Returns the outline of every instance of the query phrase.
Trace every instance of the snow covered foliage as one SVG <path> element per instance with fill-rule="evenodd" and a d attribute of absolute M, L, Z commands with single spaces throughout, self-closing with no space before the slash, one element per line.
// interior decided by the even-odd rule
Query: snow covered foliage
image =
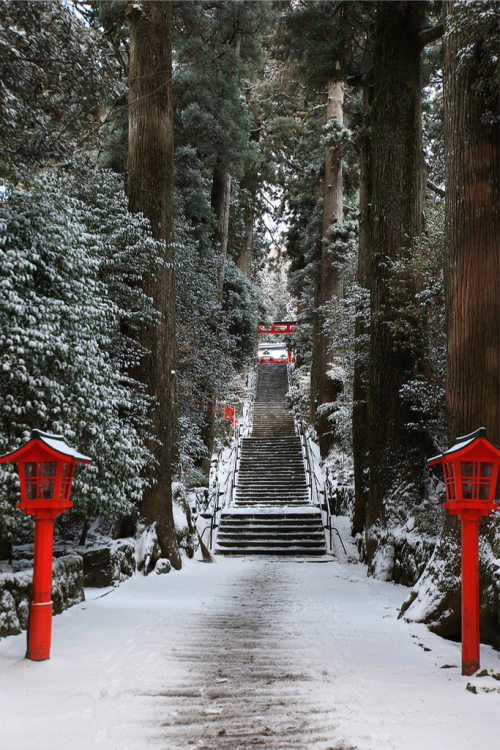
<path fill-rule="evenodd" d="M 177 369 L 180 460 L 182 468 L 191 467 L 207 455 L 203 437 L 207 410 L 211 407 L 214 397 L 221 397 L 232 374 L 231 357 L 233 345 L 218 297 L 218 257 L 210 247 L 199 248 L 194 228 L 186 223 L 179 221 L 176 226 L 175 252 L 176 264 L 176 319 Z"/>
<path fill-rule="evenodd" d="M 310 400 L 310 384 L 311 378 L 309 365 L 304 365 L 295 369 L 292 378 L 292 384 L 287 393 L 287 398 L 293 410 L 295 418 L 302 421 L 307 424 L 309 422 Z"/>
<path fill-rule="evenodd" d="M 297 313 L 297 301 L 293 296 L 288 289 L 287 267 L 282 256 L 262 264 L 262 266 L 257 273 L 257 281 L 262 297 L 262 301 L 265 306 L 265 318 L 268 322 L 295 320 Z"/>
<path fill-rule="evenodd" d="M 224 286 L 222 304 L 223 311 L 227 321 L 229 334 L 233 337 L 233 348 L 232 359 L 235 369 L 240 370 L 255 355 L 255 333 L 257 326 L 258 293 L 253 283 L 244 276 L 231 259 L 226 257 Z"/>
<path fill-rule="evenodd" d="M 99 105 L 125 91 L 123 84 L 118 84 L 117 63 L 105 38 L 99 30 L 90 28 L 72 11 L 69 4 L 54 0 L 31 3 L 4 0 L 0 5 L 0 139 L 1 147 L 0 168 L 9 175 L 16 175 L 23 166 L 43 163 L 48 159 L 61 158 L 72 152 L 76 145 L 91 138 L 99 130 Z"/>
<path fill-rule="evenodd" d="M 221 258 L 195 226 L 189 223 L 179 213 L 176 228 L 175 246 L 176 268 L 176 297 L 177 367 L 180 456 L 181 467 L 190 469 L 206 456 L 205 434 L 208 410 L 214 408 L 216 399 L 225 400 L 236 371 L 242 368 L 254 353 L 257 318 L 257 298 L 254 286 L 244 277 L 231 260 L 227 258 L 222 305 L 219 299 L 218 276 Z"/>
<path fill-rule="evenodd" d="M 145 481 L 140 474 L 151 458 L 143 440 L 149 435 L 149 401 L 142 387 L 125 373 L 143 354 L 131 336 L 156 313 L 138 286 L 142 273 L 154 263 L 156 247 L 143 217 L 130 215 L 119 179 L 110 173 L 82 168 L 66 176 L 54 168 L 43 172 L 30 184 L 13 190 L 0 210 L 2 233 L 0 255 L 0 452 L 11 451 L 27 440 L 33 427 L 64 435 L 70 443 L 92 458 L 93 464 L 76 472 L 72 494 L 74 512 L 86 519 L 101 515 L 113 519 L 128 514 L 142 495 Z M 14 532 L 15 480 L 2 470 L 0 534 L 11 536 Z"/>

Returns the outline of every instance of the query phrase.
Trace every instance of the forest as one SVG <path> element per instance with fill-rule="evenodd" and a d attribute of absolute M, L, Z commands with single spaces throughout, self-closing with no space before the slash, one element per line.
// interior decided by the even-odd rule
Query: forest
<path fill-rule="evenodd" d="M 247 372 L 254 366 L 257 322 L 298 320 L 293 345 L 297 362 L 289 397 L 296 416 L 306 422 L 329 474 L 346 476 L 345 490 L 330 499 L 335 514 L 349 516 L 351 533 L 369 575 L 426 591 L 426 620 L 437 633 L 455 639 L 460 632 L 460 527 L 457 519 L 445 513 L 443 476 L 426 463 L 458 438 L 484 426 L 489 440 L 500 446 L 500 305 L 499 86 L 500 8 L 495 0 L 340 1 L 336 0 L 150 0 L 124 1 L 2 0 L 0 16 L 0 455 L 26 443 L 33 428 L 61 435 L 93 461 L 76 474 L 72 494 L 74 507 L 57 521 L 59 534 L 83 545 L 91 527 L 118 539 L 154 526 L 161 553 L 178 570 L 194 542 L 175 527 L 174 507 L 190 512 L 186 496 L 194 488 L 208 495 L 211 458 L 232 440 L 220 406 L 241 403 Z M 497 646 L 500 623 L 500 515 L 495 512 L 480 523 L 481 639 Z M 15 544 L 32 538 L 32 520 L 17 509 L 19 482 L 14 465 L 0 471 L 0 558 L 8 560 Z"/>

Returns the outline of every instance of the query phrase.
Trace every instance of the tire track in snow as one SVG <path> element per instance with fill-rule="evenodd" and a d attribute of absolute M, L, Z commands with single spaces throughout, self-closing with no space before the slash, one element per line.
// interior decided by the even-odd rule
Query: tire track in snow
<path fill-rule="evenodd" d="M 176 663 L 176 671 L 182 665 L 185 676 L 182 684 L 169 685 L 167 675 L 165 689 L 148 696 L 156 702 L 156 715 L 162 716 L 159 729 L 151 737 L 152 743 L 169 750 L 248 750 L 253 747 L 271 750 L 355 750 L 353 746 L 342 742 L 336 730 L 334 705 L 328 690 L 321 695 L 321 664 L 311 666 L 311 654 L 307 644 L 302 644 L 294 622 L 296 608 L 293 573 L 296 563 L 253 559 L 248 572 L 223 582 L 211 610 L 202 612 L 188 624 L 183 641 L 171 650 L 167 662 L 172 658 Z"/>

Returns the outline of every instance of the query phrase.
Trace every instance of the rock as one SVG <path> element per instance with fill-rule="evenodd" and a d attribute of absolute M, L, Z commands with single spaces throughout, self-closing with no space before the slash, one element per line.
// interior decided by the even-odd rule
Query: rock
<path fill-rule="evenodd" d="M 169 559 L 165 558 L 161 558 L 156 562 L 155 571 L 156 574 L 165 574 L 170 572 L 171 568 L 171 564 Z"/>
<path fill-rule="evenodd" d="M 156 564 L 161 557 L 161 549 L 157 539 L 155 524 L 154 524 L 142 529 L 136 544 L 136 551 L 137 569 L 143 572 L 146 577 L 155 568 Z"/>
<path fill-rule="evenodd" d="M 32 596 L 32 582 L 33 574 L 32 570 L 0 575 L 0 637 L 18 634 L 27 628 L 29 612 L 29 606 Z M 52 595 L 53 613 L 58 614 L 73 605 L 84 601 L 83 580 L 83 560 L 81 556 L 73 554 L 56 559 L 53 564 Z"/>
<path fill-rule="evenodd" d="M 12 595 L 9 591 L 4 590 L 0 597 L 0 637 L 17 634 L 21 633 L 21 626 L 17 612 L 15 601 Z"/>
<path fill-rule="evenodd" d="M 118 540 L 105 547 L 94 546 L 90 548 L 78 547 L 77 551 L 83 558 L 84 585 L 88 587 L 105 587 L 117 585 L 135 573 L 135 546 L 133 542 L 128 540 Z"/>
<path fill-rule="evenodd" d="M 80 555 L 73 554 L 58 559 L 53 565 L 52 595 L 53 609 L 53 614 L 59 614 L 66 609 L 85 600 L 84 592 L 83 588 L 84 584 L 83 561 Z"/>

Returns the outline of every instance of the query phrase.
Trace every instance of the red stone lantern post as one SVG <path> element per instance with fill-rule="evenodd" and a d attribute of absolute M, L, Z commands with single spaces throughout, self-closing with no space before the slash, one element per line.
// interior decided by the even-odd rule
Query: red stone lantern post
<path fill-rule="evenodd" d="M 74 504 L 69 500 L 76 461 L 89 464 L 92 460 L 78 453 L 66 443 L 64 437 L 33 430 L 30 441 L 19 449 L 0 457 L 0 462 L 16 462 L 20 479 L 21 501 L 17 507 L 34 516 L 35 526 L 33 588 L 28 627 L 28 641 L 27 658 L 38 661 L 50 658 L 52 615 L 51 591 L 52 587 L 52 564 L 54 520 L 59 513 L 63 513 Z"/>
<path fill-rule="evenodd" d="M 454 446 L 440 456 L 433 457 L 427 462 L 429 466 L 442 462 L 447 496 L 447 501 L 444 505 L 452 515 L 457 515 L 461 522 L 462 560 L 462 675 L 471 675 L 478 669 L 480 660 L 479 603 L 478 523 L 482 516 L 499 507 L 493 502 L 500 462 L 500 449 L 486 438 L 486 428 L 481 428 L 466 436 L 457 438 Z"/>

